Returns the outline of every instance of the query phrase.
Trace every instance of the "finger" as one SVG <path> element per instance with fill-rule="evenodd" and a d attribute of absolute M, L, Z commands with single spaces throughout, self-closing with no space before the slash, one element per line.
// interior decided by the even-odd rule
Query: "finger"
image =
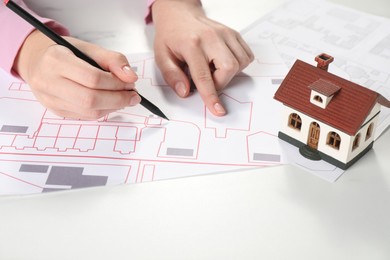
<path fill-rule="evenodd" d="M 46 88 L 41 87 L 35 89 L 41 97 L 45 98 L 47 96 L 45 104 L 50 103 L 50 98 L 55 97 L 65 103 L 72 104 L 75 108 L 85 110 L 108 110 L 106 109 L 115 110 L 129 106 L 133 106 L 139 103 L 141 99 L 136 91 L 114 91 L 90 89 L 72 81 L 63 78 L 57 80 L 57 84 L 55 86 L 51 85 L 47 85 Z M 54 103 L 58 107 L 64 105 L 60 103 Z"/>
<path fill-rule="evenodd" d="M 226 49 L 223 42 L 219 47 L 213 48 L 219 50 L 219 52 L 214 52 L 215 57 L 218 57 L 212 61 L 215 67 L 215 70 L 213 74 L 214 82 L 215 80 L 217 90 L 224 88 L 232 79 L 237 73 L 241 71 L 250 64 L 254 60 L 254 56 L 250 48 L 246 43 L 239 35 L 235 35 L 235 36 L 226 42 Z"/>
<path fill-rule="evenodd" d="M 54 63 L 56 67 L 52 69 L 55 69 L 61 72 L 62 76 L 68 79 L 78 83 L 84 86 L 92 89 L 113 90 L 121 90 L 128 89 L 126 90 L 134 89 L 135 85 L 133 83 L 125 82 L 123 81 L 112 73 L 103 71 L 99 69 L 92 66 L 83 60 L 77 57 L 67 49 L 63 47 L 63 50 L 59 50 L 60 59 L 57 55 L 57 60 L 62 61 Z M 57 50 L 60 48 L 55 48 Z"/>
<path fill-rule="evenodd" d="M 236 34 L 231 35 L 229 39 L 227 39 L 226 43 L 228 47 L 238 62 L 239 64 L 239 71 L 243 70 L 243 69 L 251 63 L 254 59 L 254 55 L 250 48 L 247 44 L 238 33 L 234 33 Z"/>
<path fill-rule="evenodd" d="M 241 64 L 249 64 L 254 59 L 254 55 L 250 47 L 249 46 L 242 37 L 240 33 L 236 31 L 221 24 L 219 24 L 220 34 L 219 34 L 221 38 L 224 42 L 230 49 L 236 58 L 240 63 Z M 211 25 L 212 27 L 215 22 L 211 21 L 207 21 L 212 24 Z M 218 42 L 218 38 L 214 40 L 214 42 Z M 249 58 L 249 63 L 248 61 Z"/>
<path fill-rule="evenodd" d="M 96 45 L 91 44 L 74 38 L 68 38 L 73 42 L 84 52 L 92 58 L 105 70 L 111 72 L 124 82 L 133 83 L 138 79 L 137 75 L 131 68 L 126 57 L 121 53 L 108 50 Z"/>
<path fill-rule="evenodd" d="M 112 73 L 121 80 L 128 83 L 133 83 L 137 81 L 138 77 L 136 73 L 134 72 L 129 64 L 127 58 L 122 54 L 117 52 L 107 51 L 105 50 L 98 54 L 100 55 L 95 55 L 96 57 L 97 62 L 106 70 L 111 72 Z"/>
<path fill-rule="evenodd" d="M 237 34 L 237 39 L 238 41 L 241 45 L 245 51 L 248 56 L 250 61 L 249 62 L 248 64 L 253 61 L 255 57 L 253 52 L 250 47 L 246 42 L 241 36 L 240 34 Z"/>
<path fill-rule="evenodd" d="M 155 59 L 157 64 L 165 80 L 169 86 L 171 86 L 174 91 L 181 97 L 187 97 L 190 92 L 190 86 L 189 81 L 187 75 L 183 71 L 180 65 L 179 66 L 180 61 L 172 54 L 166 49 L 158 51 L 157 49 Z"/>
<path fill-rule="evenodd" d="M 95 120 L 115 111 L 118 109 L 108 110 L 99 110 L 87 109 L 80 107 L 75 106 L 73 103 L 66 102 L 65 100 L 55 97 L 47 95 L 41 95 L 38 93 L 34 93 L 38 101 L 42 104 L 49 110 L 59 116 L 69 118 L 85 120 Z"/>
<path fill-rule="evenodd" d="M 197 87 L 198 91 L 202 98 L 206 106 L 214 115 L 219 116 L 225 115 L 226 111 L 221 102 L 217 93 L 209 66 L 209 62 L 206 58 L 204 54 L 197 48 L 192 48 L 192 52 L 190 57 L 186 58 L 187 63 L 191 72 L 191 75 Z"/>
<path fill-rule="evenodd" d="M 111 113 L 115 112 L 117 110 L 109 110 L 89 111 L 73 111 L 57 109 L 53 109 L 48 107 L 49 110 L 58 116 L 68 118 L 80 120 L 97 120 L 104 117 Z"/>
<path fill-rule="evenodd" d="M 224 88 L 238 72 L 240 68 L 239 62 L 228 47 L 224 42 L 217 42 L 212 44 L 211 48 L 209 47 L 205 47 L 205 51 L 207 55 L 215 58 L 211 60 L 216 70 L 213 72 L 213 77 L 215 84 L 216 89 L 219 90 Z"/>

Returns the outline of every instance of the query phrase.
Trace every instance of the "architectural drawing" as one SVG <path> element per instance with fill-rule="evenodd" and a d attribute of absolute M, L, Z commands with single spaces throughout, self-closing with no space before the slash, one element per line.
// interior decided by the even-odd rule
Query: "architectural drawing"
<path fill-rule="evenodd" d="M 314 1 L 297 0 L 288 2 L 254 23 L 243 31 L 244 38 L 252 42 L 263 40 L 269 40 L 273 42 L 285 63 L 290 69 L 297 58 L 315 66 L 313 59 L 318 53 L 332 53 L 332 56 L 337 57 L 329 71 L 334 74 L 375 91 L 390 99 L 390 59 L 389 51 L 390 47 L 389 43 L 390 35 L 390 20 L 385 18 L 363 13 L 325 1 Z M 390 123 L 390 109 L 383 108 L 379 118 L 379 125 L 374 138 L 378 138 Z"/>
<path fill-rule="evenodd" d="M 153 115 L 142 107 L 128 108 L 113 113 L 97 121 L 83 121 L 57 117 L 37 102 L 26 84 L 20 83 L 6 75 L 2 75 L 0 102 L 0 109 L 11 113 L 1 113 L 0 134 L 0 194 L 35 193 L 78 188 L 140 182 L 257 167 L 287 163 L 283 157 L 277 136 L 277 124 L 263 124 L 275 120 L 274 113 L 278 113 L 280 106 L 276 101 L 269 102 L 287 70 L 278 55 L 266 56 L 268 46 L 261 46 L 263 54 L 259 53 L 256 61 L 245 72 L 234 79 L 229 87 L 219 94 L 229 113 L 227 116 L 219 118 L 209 114 L 197 92 L 187 99 L 179 99 L 163 81 L 154 64 L 153 56 L 148 55 L 129 57 L 130 62 L 139 75 L 137 88 L 143 95 L 153 97 L 152 103 L 158 103 L 160 108 L 171 118 L 169 122 Z M 266 103 L 271 103 L 266 110 L 262 105 Z M 273 67 L 267 69 L 267 64 Z M 269 114 L 269 109 L 275 112 Z"/>
<path fill-rule="evenodd" d="M 227 116 L 219 118 L 209 114 L 197 92 L 185 99 L 179 98 L 165 83 L 155 65 L 152 54 L 136 54 L 128 56 L 130 63 L 139 76 L 136 89 L 160 108 L 171 120 L 167 122 L 151 114 L 141 106 L 123 109 L 96 121 L 78 121 L 59 117 L 46 110 L 34 97 L 28 86 L 0 71 L 0 109 L 7 112 L 0 113 L 0 194 L 28 194 L 96 186 L 113 185 L 142 182 L 290 163 L 301 166 L 330 181 L 335 181 L 344 171 L 324 161 L 314 162 L 304 159 L 277 137 L 283 106 L 272 98 L 292 65 L 298 58 L 311 64 L 314 55 L 326 52 L 338 57 L 329 71 L 335 74 L 378 92 L 389 99 L 390 93 L 390 60 L 389 53 L 390 21 L 359 13 L 322 1 L 296 1 L 289 2 L 255 23 L 242 33 L 256 55 L 254 62 L 232 80 L 228 87 L 221 92 L 220 96 L 228 111 Z M 377 136 L 390 124 L 390 111 L 383 110 L 378 121 Z"/>

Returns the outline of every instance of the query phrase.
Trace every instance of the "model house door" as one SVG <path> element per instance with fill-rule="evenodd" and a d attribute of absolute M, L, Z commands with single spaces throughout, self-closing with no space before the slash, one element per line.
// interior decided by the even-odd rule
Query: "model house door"
<path fill-rule="evenodd" d="M 316 149 L 318 148 L 318 142 L 320 134 L 320 127 L 318 123 L 314 122 L 312 122 L 310 126 L 308 139 L 308 143 L 307 143 L 311 148 Z"/>

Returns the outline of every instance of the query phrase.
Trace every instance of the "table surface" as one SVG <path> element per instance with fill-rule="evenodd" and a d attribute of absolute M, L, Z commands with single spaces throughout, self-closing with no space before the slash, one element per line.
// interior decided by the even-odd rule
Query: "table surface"
<path fill-rule="evenodd" d="M 388 130 L 374 143 L 374 149 L 352 167 L 335 183 L 330 183 L 292 166 L 280 166 L 241 172 L 236 172 L 128 185 L 95 188 L 30 196 L 0 198 L 0 259 L 174 259 L 366 259 L 390 259 L 390 173 L 389 152 L 390 134 Z M 222 2 L 215 0 L 204 1 L 204 6 L 209 16 L 238 30 L 245 28 L 259 17 L 278 5 L 281 1 L 242 0 L 239 6 L 232 0 Z M 111 43 L 100 41 L 95 32 L 86 33 L 85 28 L 74 26 L 75 33 L 86 37 L 95 38 L 95 42 L 125 53 L 150 51 L 152 29 L 144 27 L 140 11 L 145 3 L 136 2 L 138 11 L 132 11 L 134 20 L 127 36 L 138 40 L 124 43 L 120 39 Z M 390 17 L 390 3 L 386 0 L 359 1 L 345 0 L 333 0 L 351 7 L 376 14 Z M 65 24 L 71 24 L 73 20 L 60 16 L 58 10 L 47 8 L 47 12 L 54 11 Z M 232 20 L 233 14 L 240 16 Z M 63 1 L 71 4 L 77 1 Z"/>

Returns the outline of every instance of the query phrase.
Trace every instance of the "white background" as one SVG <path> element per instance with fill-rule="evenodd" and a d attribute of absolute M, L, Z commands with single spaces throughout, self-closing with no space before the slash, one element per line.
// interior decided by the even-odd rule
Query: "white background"
<path fill-rule="evenodd" d="M 390 133 L 388 131 L 374 143 L 374 149 L 352 167 L 335 183 L 330 183 L 291 166 L 274 167 L 253 171 L 196 177 L 116 187 L 106 187 L 21 197 L 0 197 L 0 259 L 161 259 L 344 259 L 390 259 L 390 170 L 389 155 Z M 46 12 L 60 14 L 60 19 L 77 34 L 102 45 L 125 53 L 150 51 L 152 28 L 144 26 L 142 19 L 144 3 L 128 3 L 137 6 L 129 11 L 132 15 L 131 19 L 124 15 L 112 19 L 97 8 L 90 21 L 95 23 L 93 32 L 76 24 L 82 11 L 75 1 L 62 1 L 60 9 L 48 8 Z M 204 6 L 210 16 L 238 30 L 243 29 L 282 1 L 234 0 L 204 0 Z M 386 0 L 356 1 L 347 0 L 334 1 L 365 11 L 390 16 L 390 2 Z M 115 27 L 112 42 L 99 39 L 99 28 L 104 33 L 111 33 Z M 74 16 L 61 12 L 62 8 L 73 10 Z M 45 1 L 52 5 L 58 1 Z"/>

